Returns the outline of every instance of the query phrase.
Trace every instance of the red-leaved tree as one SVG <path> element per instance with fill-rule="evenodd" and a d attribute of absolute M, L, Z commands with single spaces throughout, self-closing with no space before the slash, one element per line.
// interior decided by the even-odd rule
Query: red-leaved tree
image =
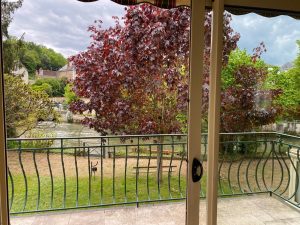
<path fill-rule="evenodd" d="M 105 29 L 101 28 L 102 22 L 98 21 L 88 29 L 91 33 L 92 42 L 86 51 L 70 58 L 76 68 L 77 76 L 74 82 L 74 90 L 78 97 L 87 98 L 88 102 L 78 100 L 71 104 L 70 109 L 75 113 L 94 112 L 86 115 L 82 122 L 91 128 L 104 135 L 108 133 L 115 134 L 161 134 L 182 132 L 187 125 L 189 62 L 190 9 L 185 7 L 168 10 L 160 9 L 149 4 L 127 7 L 123 25 L 118 18 L 114 16 L 115 26 Z M 244 131 L 252 129 L 257 122 L 267 118 L 269 122 L 276 113 L 271 110 L 265 110 L 266 114 L 260 113 L 255 104 L 255 82 L 258 82 L 261 75 L 265 75 L 265 68 L 258 68 L 253 65 L 241 65 L 231 75 L 236 81 L 233 86 L 222 91 L 222 131 L 234 131 L 241 121 L 245 122 Z M 202 112 L 207 114 L 208 106 L 210 57 L 211 29 L 211 23 L 212 17 L 211 13 L 206 13 L 205 24 L 205 44 L 204 55 L 203 61 L 204 67 L 203 98 Z M 231 18 L 229 14 L 224 13 L 224 35 L 223 66 L 226 66 L 231 52 L 236 49 L 240 35 L 234 32 L 230 25 Z M 158 145 L 157 157 L 158 183 L 162 178 L 162 145 Z M 260 56 L 260 46 L 253 55 L 253 64 Z M 163 143 L 163 136 L 157 142 Z"/>
<path fill-rule="evenodd" d="M 87 50 L 70 58 L 76 67 L 77 75 L 74 85 L 74 91 L 80 97 L 90 99 L 87 103 L 79 100 L 71 105 L 71 110 L 76 113 L 95 112 L 95 116 L 85 117 L 83 123 L 103 134 L 142 134 L 165 133 L 178 133 L 186 124 L 186 119 L 188 99 L 189 57 L 190 9 L 184 7 L 168 10 L 160 9 L 148 4 L 144 4 L 127 8 L 123 26 L 115 16 L 115 26 L 104 30 L 101 26 L 101 21 L 90 27 L 92 41 Z M 211 14 L 207 12 L 205 22 L 205 46 L 204 59 L 203 112 L 207 112 L 209 84 L 210 49 L 211 31 Z M 230 25 L 231 18 L 229 14 L 224 14 L 224 39 L 223 62 L 226 65 L 230 52 L 236 48 L 240 35 L 234 32 Z"/>
<path fill-rule="evenodd" d="M 265 45 L 262 42 L 259 47 L 255 48 L 252 56 L 248 55 L 243 51 L 239 50 L 234 51 L 231 55 L 231 60 L 223 72 L 223 80 L 229 80 L 229 84 L 224 83 L 222 92 L 221 93 L 221 127 L 223 132 L 238 132 L 253 131 L 254 129 L 266 124 L 273 123 L 280 110 L 279 106 L 273 102 L 282 92 L 280 89 L 274 89 L 270 90 L 265 88 L 265 83 L 269 72 L 268 67 L 260 58 L 262 53 L 266 51 Z M 234 61 L 235 57 L 243 61 L 238 63 Z"/>
<path fill-rule="evenodd" d="M 97 21 L 90 29 L 92 41 L 87 50 L 70 58 L 76 67 L 77 75 L 74 85 L 74 91 L 80 97 L 89 99 L 87 103 L 80 100 L 73 103 L 70 108 L 74 113 L 94 112 L 95 116 L 86 116 L 83 123 L 103 134 L 137 134 L 174 133 L 181 132 L 186 125 L 188 99 L 189 57 L 190 9 L 185 7 L 168 10 L 160 9 L 148 4 L 128 7 L 122 23 L 114 16 L 115 26 L 105 29 L 101 27 L 102 21 Z M 273 121 L 278 111 L 271 105 L 267 107 L 259 108 L 256 99 L 263 94 L 269 96 L 269 103 L 276 96 L 275 92 L 257 90 L 262 84 L 268 72 L 266 66 L 256 66 L 261 54 L 265 49 L 263 45 L 256 48 L 252 57 L 253 64 L 242 64 L 236 67 L 232 74 L 234 81 L 231 86 L 222 90 L 221 132 L 248 131 L 256 127 Z M 203 91 L 203 113 L 207 113 L 208 105 L 211 30 L 211 13 L 206 13 L 205 24 L 204 76 Z M 231 18 L 229 14 L 224 13 L 224 35 L 223 66 L 226 67 L 231 51 L 236 49 L 240 35 L 234 32 L 230 25 Z"/>

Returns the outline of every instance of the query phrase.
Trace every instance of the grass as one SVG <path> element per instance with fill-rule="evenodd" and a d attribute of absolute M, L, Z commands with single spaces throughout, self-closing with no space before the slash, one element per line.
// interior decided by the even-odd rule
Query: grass
<path fill-rule="evenodd" d="M 38 166 L 40 173 L 40 198 L 38 201 L 38 180 L 35 174 L 35 170 L 31 154 L 28 152 L 22 152 L 22 160 L 26 168 L 28 186 L 27 201 L 25 206 L 25 195 L 26 189 L 23 176 L 18 165 L 18 154 L 15 152 L 9 152 L 10 168 L 13 174 L 14 190 L 14 195 L 12 199 L 12 190 L 10 190 L 10 198 L 13 202 L 11 210 L 12 213 L 18 213 L 24 211 L 29 211 L 68 208 L 95 206 L 100 206 L 105 207 L 111 204 L 119 204 L 139 202 L 148 200 L 153 201 L 179 199 L 185 197 L 186 181 L 185 172 L 180 171 L 182 176 L 179 183 L 178 172 L 173 172 L 169 180 L 168 173 L 164 172 L 162 185 L 158 188 L 156 177 L 156 173 L 150 173 L 148 181 L 146 174 L 141 172 L 137 180 L 133 167 L 136 166 L 137 152 L 133 150 L 134 146 L 128 148 L 129 156 L 134 157 L 128 160 L 128 172 L 126 182 L 124 176 L 125 158 L 116 159 L 116 171 L 115 178 L 112 177 L 113 165 L 112 159 L 105 159 L 103 164 L 105 172 L 110 172 L 110 174 L 104 174 L 102 183 L 99 174 L 99 170 L 95 178 L 93 176 L 90 181 L 87 175 L 88 167 L 87 157 L 77 156 L 79 174 L 82 174 L 78 179 L 78 187 L 74 171 L 74 149 L 64 149 L 64 161 L 67 175 L 65 184 L 62 174 L 60 162 L 61 158 L 61 154 L 50 154 L 51 161 L 54 177 L 53 190 L 53 202 L 51 198 L 51 183 L 50 176 L 47 175 L 48 167 L 45 153 L 36 153 Z M 223 166 L 220 172 L 221 178 L 219 186 L 219 195 L 229 195 L 233 193 L 241 193 L 237 179 L 238 175 L 241 180 L 241 189 L 247 193 L 247 184 L 245 180 L 245 174 L 249 160 L 253 160 L 248 172 L 250 185 L 253 192 L 258 191 L 255 180 L 256 176 L 255 171 L 257 169 L 259 182 L 262 188 L 262 169 L 265 165 L 271 145 L 268 144 L 266 153 L 262 154 L 264 151 L 264 144 L 257 144 L 256 155 L 253 154 L 253 142 L 245 143 L 249 150 L 244 155 L 231 153 L 219 156 Z M 272 165 L 269 159 L 264 174 L 268 184 L 272 178 L 271 173 Z M 281 168 L 279 163 L 275 163 L 275 172 L 276 184 L 281 181 Z M 142 146 L 139 150 L 140 156 L 149 156 L 150 146 Z M 116 149 L 115 156 L 125 156 L 125 147 L 121 146 Z M 206 176 L 204 175 L 201 182 L 202 186 L 201 195 L 205 197 L 206 187 Z M 186 146 L 180 144 L 175 145 L 174 152 L 183 152 Z M 232 164 L 230 173 L 232 189 L 230 189 L 228 181 L 229 165 Z M 139 158 L 141 167 L 147 165 L 147 159 L 143 160 Z M 113 139 L 110 144 L 122 144 L 119 139 Z M 168 150 L 172 149 L 172 145 L 166 145 L 163 150 Z M 154 160 L 151 164 L 156 165 L 155 158 L 157 154 L 153 151 Z M 140 140 L 145 144 L 152 142 L 152 140 Z M 171 162 L 167 159 L 164 160 L 166 166 Z M 95 163 L 98 159 L 95 157 L 90 159 Z M 51 152 L 60 153 L 60 150 L 52 150 Z M 153 146 L 152 150 L 156 150 L 158 146 Z M 177 160 L 177 165 L 177 170 L 180 168 Z M 78 201 L 76 201 L 77 193 L 78 188 Z M 284 148 L 280 152 L 287 152 Z M 238 163 L 244 160 L 243 165 Z M 260 158 L 264 159 L 258 164 Z M 169 143 L 171 140 L 164 140 Z M 286 183 L 287 174 L 284 181 Z M 183 141 L 175 139 L 178 142 Z M 11 188 L 11 179 L 9 185 Z M 167 158 L 171 155 L 166 155 Z M 228 145 L 226 151 L 228 151 Z"/>
<path fill-rule="evenodd" d="M 120 203 L 137 201 L 136 194 L 136 176 L 128 176 L 125 183 L 125 178 L 115 178 L 115 186 L 113 189 L 113 178 L 103 177 L 103 193 L 101 199 L 101 181 L 99 177 L 92 178 L 91 180 L 90 193 L 89 190 L 89 177 L 80 177 L 78 180 L 78 206 L 83 206 Z M 149 177 L 149 196 L 148 196 L 146 176 L 140 176 L 138 179 L 138 196 L 140 201 L 150 200 L 166 199 L 170 198 L 170 193 L 173 198 L 180 198 L 181 196 L 178 184 L 178 178 L 172 177 L 170 181 L 170 191 L 169 193 L 168 178 L 167 176 L 164 177 L 163 182 L 160 188 L 160 196 L 155 176 Z M 25 202 L 25 187 L 24 180 L 22 175 L 14 176 L 14 198 L 11 212 L 19 212 L 23 211 Z M 40 177 L 41 182 L 40 187 L 41 192 L 40 197 L 39 210 L 51 209 L 51 182 L 50 177 Z M 26 204 L 25 211 L 37 210 L 38 191 L 37 178 L 33 176 L 27 177 L 28 185 L 28 199 Z M 76 198 L 77 188 L 76 177 L 70 177 L 66 179 L 66 196 L 65 207 L 68 208 L 76 207 Z M 59 177 L 54 179 L 54 184 L 53 203 L 52 208 L 64 208 L 64 182 L 63 178 Z M 185 194 L 185 179 L 181 179 L 182 191 Z M 125 193 L 125 184 L 126 186 L 126 196 Z"/>
<path fill-rule="evenodd" d="M 73 208 L 80 205 L 81 207 L 102 205 L 115 204 L 121 204 L 127 202 L 136 202 L 138 197 L 138 201 L 145 201 L 150 200 L 152 201 L 177 199 L 185 197 L 186 182 L 185 177 L 181 177 L 181 192 L 179 188 L 179 180 L 178 176 L 171 176 L 169 186 L 168 175 L 164 175 L 162 183 L 159 190 L 156 178 L 155 176 L 149 176 L 148 184 L 149 186 L 149 194 L 148 196 L 147 179 L 146 175 L 141 175 L 139 176 L 136 190 L 136 179 L 135 175 L 128 176 L 125 183 L 124 177 L 115 177 L 115 186 L 113 189 L 113 178 L 103 177 L 103 193 L 101 196 L 101 181 L 99 177 L 92 178 L 90 189 L 89 188 L 89 177 L 80 177 L 78 181 L 78 203 L 76 203 L 77 188 L 76 177 L 68 177 L 66 180 L 66 198 L 64 203 L 64 181 L 62 177 L 54 178 L 54 187 L 52 207 L 51 206 L 51 182 L 50 177 L 40 177 L 40 197 L 39 206 L 37 209 L 38 195 L 38 185 L 37 178 L 33 176 L 27 177 L 28 185 L 28 196 L 26 206 L 24 209 L 25 199 L 25 193 L 26 189 L 24 183 L 24 179 L 22 175 L 16 175 L 14 178 L 14 197 L 11 212 L 16 213 L 24 211 L 29 211 L 66 208 Z M 222 186 L 225 194 L 231 194 L 228 184 L 229 183 L 223 182 Z M 202 177 L 202 195 L 205 195 L 206 177 Z M 126 195 L 125 192 L 125 184 L 126 186 Z M 10 196 L 12 194 L 10 189 Z"/>

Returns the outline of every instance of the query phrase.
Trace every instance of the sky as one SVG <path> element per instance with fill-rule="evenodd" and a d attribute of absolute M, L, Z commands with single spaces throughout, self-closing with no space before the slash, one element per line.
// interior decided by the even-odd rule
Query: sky
<path fill-rule="evenodd" d="M 14 19 L 9 28 L 10 34 L 20 38 L 25 33 L 25 40 L 42 44 L 59 52 L 68 57 L 86 49 L 90 42 L 90 35 L 87 31 L 88 26 L 93 24 L 95 20 L 102 19 L 104 27 L 108 27 L 114 24 L 112 16 L 117 16 L 121 19 L 124 14 L 124 6 L 119 5 L 108 0 L 101 0 L 97 2 L 89 3 L 84 3 L 73 0 L 24 0 L 23 6 L 14 15 Z M 250 53 L 262 42 L 266 44 L 267 51 L 262 57 L 267 63 L 280 66 L 288 62 L 292 62 L 297 55 L 298 51 L 296 40 L 300 40 L 300 21 L 285 16 L 281 16 L 273 18 L 266 18 L 253 14 L 239 16 L 233 16 L 231 25 L 235 31 L 241 34 L 241 38 L 238 44 L 239 48 L 245 49 Z"/>

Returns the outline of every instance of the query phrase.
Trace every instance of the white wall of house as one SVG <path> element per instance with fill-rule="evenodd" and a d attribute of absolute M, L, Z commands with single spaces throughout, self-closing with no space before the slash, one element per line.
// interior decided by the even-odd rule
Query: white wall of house
<path fill-rule="evenodd" d="M 24 82 L 27 84 L 29 83 L 29 74 L 26 68 L 25 67 L 21 67 L 19 68 L 13 72 L 14 75 L 21 76 Z"/>

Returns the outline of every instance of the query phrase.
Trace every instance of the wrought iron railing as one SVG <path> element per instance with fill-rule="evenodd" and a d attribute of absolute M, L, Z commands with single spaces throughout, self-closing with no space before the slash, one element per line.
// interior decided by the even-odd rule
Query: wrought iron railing
<path fill-rule="evenodd" d="M 161 201 L 175 201 L 185 199 L 186 195 L 186 169 L 187 139 L 186 135 L 174 134 L 170 135 L 139 135 L 71 138 L 8 139 L 8 167 L 10 210 L 12 214 L 68 209 L 106 206 L 126 204 L 138 204 Z M 298 193 L 300 197 L 298 161 L 300 149 L 300 137 L 274 133 L 227 133 L 221 135 L 219 169 L 219 196 L 226 196 L 265 193 L 273 194 L 300 208 Z M 207 168 L 206 160 L 207 156 L 207 136 L 205 133 L 202 137 L 202 152 L 201 156 L 205 172 Z M 201 183 L 201 198 L 206 196 L 206 174 L 204 173 Z"/>

